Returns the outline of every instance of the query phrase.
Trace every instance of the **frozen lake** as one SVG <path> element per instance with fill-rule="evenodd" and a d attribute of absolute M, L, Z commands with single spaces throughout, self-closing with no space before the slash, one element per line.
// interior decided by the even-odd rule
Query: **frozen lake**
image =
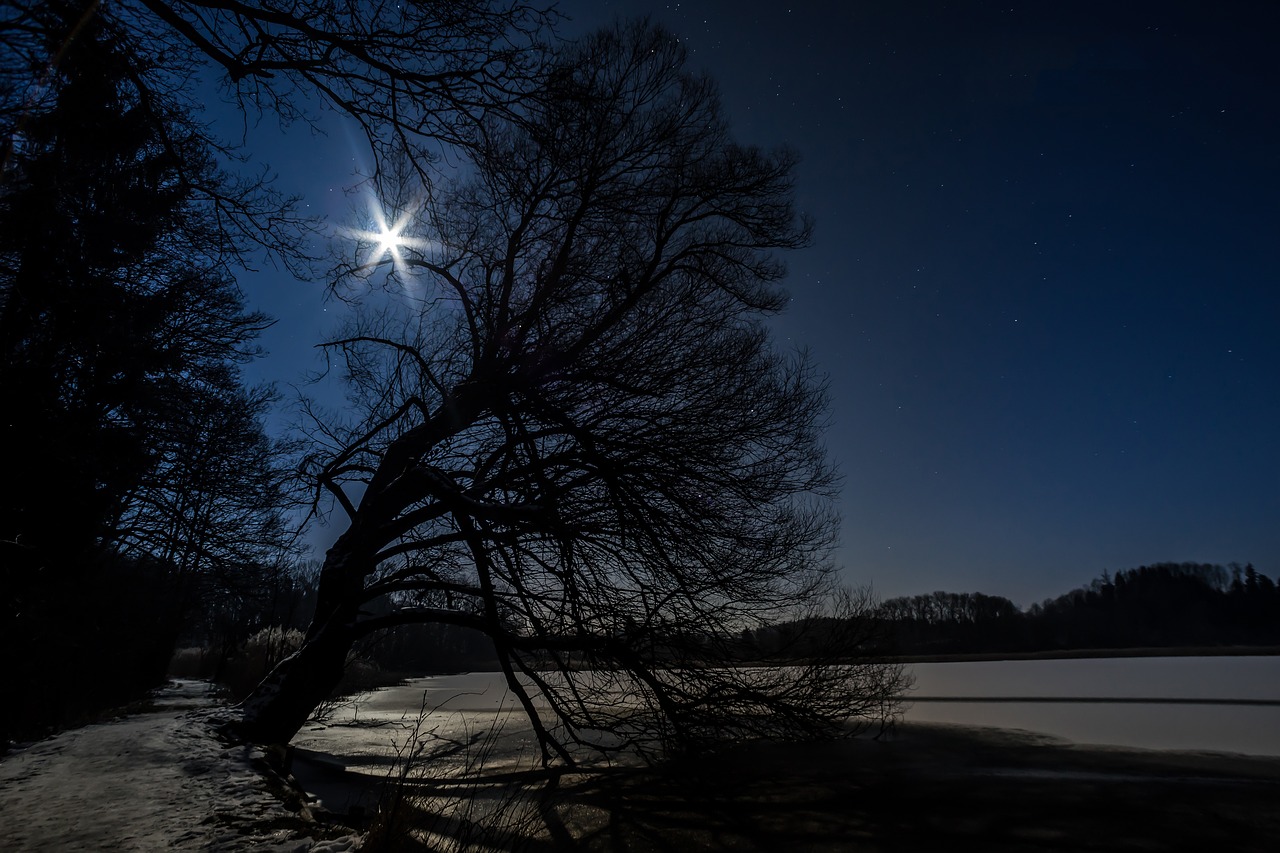
<path fill-rule="evenodd" d="M 1148 748 L 1280 755 L 1280 656 L 1127 658 L 914 664 L 908 668 L 916 680 L 908 698 L 907 721 L 960 724 L 1026 730 L 1082 743 Z M 421 678 L 363 697 L 357 706 L 340 710 L 329 725 L 304 727 L 294 742 L 300 748 L 343 755 L 351 764 L 386 767 L 390 754 L 413 740 L 414 729 L 454 745 L 479 739 L 502 744 L 497 752 L 512 759 L 531 756 L 533 741 L 522 710 L 506 689 L 500 673 L 473 673 Z"/>
<path fill-rule="evenodd" d="M 1260 755 L 1280 755 L 1280 656 L 1162 657 L 936 663 L 910 665 L 915 679 L 907 721 L 953 723 L 1029 730 L 1083 743 L 1162 749 L 1221 751 Z"/>
<path fill-rule="evenodd" d="M 1083 744 L 1280 756 L 1280 657 L 1165 657 L 913 664 L 909 668 L 916 681 L 908 697 L 907 722 L 960 724 L 1026 730 Z M 358 703 L 338 709 L 327 723 L 306 725 L 293 741 L 300 754 L 322 762 L 337 755 L 339 764 L 373 782 L 375 787 L 352 788 L 349 773 L 333 781 L 332 773 L 312 771 L 305 785 L 338 812 L 356 804 L 371 809 L 376 803 L 376 785 L 422 742 L 432 756 L 427 765 L 443 776 L 467 768 L 479 753 L 490 770 L 528 768 L 536 761 L 535 743 L 527 720 L 498 673 L 479 672 L 417 679 L 361 697 Z M 295 773 L 306 767 L 305 760 L 295 760 Z"/>

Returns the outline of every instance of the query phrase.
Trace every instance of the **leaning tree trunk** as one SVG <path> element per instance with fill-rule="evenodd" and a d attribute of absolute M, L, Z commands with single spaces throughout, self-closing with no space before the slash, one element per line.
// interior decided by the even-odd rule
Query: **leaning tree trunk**
<path fill-rule="evenodd" d="M 316 611 L 302 649 L 280 663 L 241 705 L 242 719 L 237 728 L 241 737 L 257 743 L 287 743 L 340 682 L 350 650 L 363 629 L 357 627 L 360 605 L 366 600 L 365 584 L 378 562 L 377 553 L 386 544 L 386 525 L 401 517 L 407 507 L 430 493 L 429 479 L 411 475 L 423 453 L 475 421 L 491 402 L 492 386 L 472 380 L 453 392 L 442 404 L 440 413 L 395 439 L 383 453 L 350 526 L 327 552 L 317 591 Z"/>
<path fill-rule="evenodd" d="M 342 679 L 349 654 L 357 637 L 356 625 L 364 579 L 360 560 L 351 558 L 351 549 L 343 536 L 328 552 L 317 592 L 317 609 L 302 647 L 277 665 L 240 705 L 242 716 L 236 727 L 237 733 L 247 741 L 262 743 L 286 743 L 292 739 L 320 704 L 329 698 Z"/>
<path fill-rule="evenodd" d="M 320 704 L 329 698 L 341 680 L 348 655 L 353 643 L 352 632 L 325 626 L 295 653 L 279 663 L 240 705 L 243 716 L 235 726 L 237 733 L 246 741 L 258 743 L 287 743 L 293 738 Z"/>

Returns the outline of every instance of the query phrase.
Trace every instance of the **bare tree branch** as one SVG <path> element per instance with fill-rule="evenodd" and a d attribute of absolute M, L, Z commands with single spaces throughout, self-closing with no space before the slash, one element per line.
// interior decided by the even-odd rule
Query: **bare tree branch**
<path fill-rule="evenodd" d="M 638 24 L 600 33 L 565 51 L 542 92 L 522 102 L 518 115 L 492 116 L 470 132 L 471 167 L 417 208 L 418 246 L 404 246 L 405 267 L 429 271 L 431 294 L 396 302 L 404 311 L 363 315 L 329 347 L 344 369 L 358 414 L 345 428 L 327 427 L 337 442 L 321 479 L 358 471 L 363 493 L 349 529 L 331 548 L 322 574 L 317 619 L 296 659 L 276 672 L 246 706 L 246 731 L 255 737 L 289 737 L 307 698 L 323 688 L 315 676 L 345 637 L 422 618 L 469 625 L 491 638 L 509 688 L 533 717 L 545 760 L 573 760 L 571 746 L 668 748 L 736 737 L 829 733 L 849 721 L 868 723 L 892 712 L 901 671 L 869 662 L 867 637 L 852 629 L 868 616 L 860 599 L 835 603 L 829 554 L 838 522 L 831 502 L 837 481 L 822 449 L 825 399 L 822 383 L 802 355 L 776 352 L 761 318 L 786 304 L 779 253 L 806 245 L 810 226 L 792 207 L 794 155 L 739 147 L 726 131 L 711 84 L 683 70 L 684 54 L 673 36 Z M 744 667 L 748 634 L 778 624 L 821 639 Z M 363 615 L 359 603 L 386 591 L 405 609 L 378 616 Z M 358 263 L 338 272 L 360 277 Z"/>

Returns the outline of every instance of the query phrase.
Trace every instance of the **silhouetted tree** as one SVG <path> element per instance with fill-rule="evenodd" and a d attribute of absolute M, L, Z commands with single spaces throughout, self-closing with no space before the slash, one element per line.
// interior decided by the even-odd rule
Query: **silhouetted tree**
<path fill-rule="evenodd" d="M 4 644 L 21 645 L 15 619 L 34 625 L 50 613 L 49 575 L 37 570 L 100 572 L 106 551 L 148 556 L 114 562 L 156 572 L 155 554 L 212 568 L 245 560 L 279 518 L 261 499 L 276 488 L 274 471 L 259 466 L 244 474 L 263 448 L 259 426 L 243 420 L 260 392 L 241 392 L 226 363 L 248 356 L 264 318 L 244 311 L 232 279 L 250 253 L 264 249 L 291 270 L 304 274 L 315 257 L 307 239 L 315 225 L 297 216 L 295 202 L 271 191 L 261 174 L 224 171 L 245 158 L 239 145 L 225 143 L 192 117 L 203 107 L 193 82 L 216 67 L 228 99 L 248 120 L 311 121 L 324 103 L 359 121 L 379 163 L 386 151 L 411 151 L 418 165 L 431 163 L 431 146 L 441 140 L 460 141 L 455 128 L 475 121 L 536 83 L 525 73 L 536 64 L 536 36 L 550 17 L 519 4 L 225 3 L 68 0 L 6 0 L 0 4 L 0 166 L 3 170 L 0 206 L 0 394 L 6 400 L 0 442 L 40 463 L 40 475 L 8 488 L 0 506 L 0 556 L 6 563 L 3 593 Z M 195 456 L 243 474 L 216 496 L 196 474 Z M 242 421 L 218 448 L 177 449 L 213 422 Z M 210 419 L 198 425 L 189 416 L 198 410 Z"/>
<path fill-rule="evenodd" d="M 117 13 L 151 43 L 153 52 L 194 51 L 221 74 L 226 94 L 246 113 L 262 112 L 279 121 L 312 120 L 317 100 L 354 119 L 365 133 L 376 159 L 390 152 L 412 152 L 416 163 L 426 162 L 440 141 L 456 144 L 469 142 L 472 121 L 512 105 L 537 85 L 541 48 L 537 39 L 555 19 L 551 12 L 514 0 L 453 0 L 446 2 L 389 4 L 347 0 L 270 0 L 249 4 L 196 0 L 136 0 Z"/>
<path fill-rule="evenodd" d="M 135 61 L 109 26 L 92 12 L 92 4 L 54 1 L 32 14 L 44 24 L 48 72 L 28 96 L 32 102 L 5 131 L 4 184 L 0 201 L 0 388 L 9 412 L 0 425 L 0 442 L 40 461 L 42 475 L 4 493 L 0 518 L 4 541 L 66 563 L 98 544 L 114 544 L 127 497 L 156 466 L 155 441 L 210 387 L 236 388 L 228 363 L 252 356 L 252 341 L 267 320 L 246 310 L 233 280 L 227 275 L 217 217 L 194 199 L 186 176 L 197 172 L 214 181 L 214 163 L 183 116 L 173 114 L 135 85 Z"/>
<path fill-rule="evenodd" d="M 232 583 L 244 566 L 274 563 L 292 538 L 285 512 L 291 501 L 289 485 L 294 472 L 282 463 L 291 448 L 267 437 L 262 424 L 275 397 L 268 389 L 244 390 L 230 370 L 215 381 L 183 389 L 177 402 L 183 403 L 150 434 L 154 464 L 146 477 L 125 497 L 116 527 L 122 551 L 151 553 L 172 565 L 179 577 Z"/>
<path fill-rule="evenodd" d="M 1084 587 L 1031 606 L 1023 614 L 1008 600 L 977 594 L 936 593 L 888 600 L 877 608 L 877 615 L 884 620 L 901 653 L 918 655 L 1001 651 L 1043 651 L 1083 649 L 1186 646 L 1263 645 L 1280 642 L 1280 601 L 1276 601 L 1274 582 L 1251 566 L 1232 566 L 1231 572 L 1219 565 L 1187 563 L 1161 563 L 1102 575 Z"/>
<path fill-rule="evenodd" d="M 877 618 L 887 623 L 887 633 L 893 638 L 897 652 L 908 654 L 937 654 L 1015 650 L 1023 644 L 1023 615 L 1012 602 L 1005 598 L 977 593 L 950 593 L 937 591 L 929 594 L 891 599 L 880 604 L 876 609 Z"/>
<path fill-rule="evenodd" d="M 130 82 L 149 109 L 168 112 L 182 130 L 169 143 L 171 147 L 196 143 L 231 164 L 249 160 L 241 142 L 226 142 L 192 119 L 204 106 L 193 81 L 217 82 L 228 105 L 242 113 L 247 123 L 264 119 L 286 126 L 298 121 L 315 126 L 324 106 L 355 120 L 369 139 L 375 167 L 389 153 L 410 153 L 419 167 L 432 162 L 443 143 L 458 145 L 466 138 L 460 130 L 539 86 L 540 36 L 555 20 L 554 14 L 523 3 L 456 0 L 446 3 L 367 3 L 362 0 L 268 0 L 252 3 L 202 2 L 198 0 L 4 0 L 0 7 L 0 93 L 0 118 L 14 125 L 47 96 L 42 79 L 51 62 L 84 26 L 110 32 L 116 51 L 129 62 Z M 259 173 L 243 175 L 209 170 L 181 159 L 176 164 L 186 190 L 217 213 L 218 238 L 233 270 L 245 245 L 264 247 L 292 271 L 309 275 L 315 256 L 306 239 L 312 227 L 296 214 L 295 201 L 271 192 Z"/>
<path fill-rule="evenodd" d="M 786 305 L 776 251 L 804 246 L 809 232 L 792 207 L 792 155 L 737 146 L 728 135 L 712 84 L 684 70 L 685 54 L 671 34 L 638 25 L 600 34 L 564 52 L 539 96 L 524 101 L 519 115 L 486 121 L 466 141 L 473 160 L 415 212 L 413 235 L 402 235 L 392 278 L 407 287 L 384 311 L 369 311 L 328 348 L 348 379 L 360 421 L 317 428 L 327 446 L 310 467 L 316 483 L 349 517 L 351 525 L 328 552 L 321 574 L 316 617 L 298 654 L 283 662 L 244 705 L 242 734 L 258 740 L 288 740 L 336 682 L 353 641 L 385 628 L 416 620 L 466 627 L 488 636 L 512 690 L 532 717 L 545 756 L 570 760 L 569 740 L 607 749 L 745 735 L 812 732 L 848 718 L 879 715 L 892 705 L 899 685 L 897 668 L 812 660 L 748 670 L 713 664 L 731 659 L 745 628 L 804 614 L 827 589 L 835 518 L 829 503 L 833 480 L 820 445 L 824 396 L 803 358 L 775 353 L 760 319 Z M 393 261 L 363 245 L 338 286 L 364 280 Z M 374 599 L 395 602 L 385 615 L 367 611 Z M 541 692 L 548 710 L 534 709 L 533 692 Z M 637 703 L 617 705 L 618 690 Z"/>
<path fill-rule="evenodd" d="M 248 446 L 263 448 L 262 410 L 241 391 L 236 362 L 249 358 L 265 317 L 248 311 L 227 269 L 228 254 L 215 210 L 197 199 L 188 178 L 194 174 L 216 183 L 214 160 L 187 119 L 137 84 L 142 70 L 120 34 L 87 3 L 51 1 L 0 27 L 7 36 L 20 24 L 44 40 L 22 45 L 38 76 L 21 92 L 6 88 L 6 99 L 0 212 L 0 396 L 5 402 L 0 444 L 26 459 L 34 475 L 8 484 L 0 498 L 0 557 L 4 562 L 2 631 L 7 669 L 25 683 L 58 679 L 75 662 L 68 649 L 112 656 L 121 680 L 134 688 L 162 679 L 168 650 L 176 635 L 184 590 L 173 573 L 183 559 L 244 534 L 251 526 L 277 523 L 280 493 L 257 493 L 235 525 L 226 513 L 199 526 L 177 523 L 176 503 L 215 503 L 237 487 L 221 475 L 253 464 L 257 477 L 279 477 L 275 451 L 253 454 Z M 171 472 L 197 458 L 223 458 L 223 471 L 189 471 L 181 485 Z M 127 637 L 155 621 L 147 655 L 127 652 Z M 209 428 L 218 420 L 238 430 Z M 167 526 L 166 542 L 153 535 Z M 123 632 L 116 618 L 132 622 Z"/>

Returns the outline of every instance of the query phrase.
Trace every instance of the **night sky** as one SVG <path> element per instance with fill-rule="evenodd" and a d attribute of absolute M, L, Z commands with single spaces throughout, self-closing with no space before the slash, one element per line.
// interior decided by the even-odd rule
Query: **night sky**
<path fill-rule="evenodd" d="M 1280 359 L 1279 73 L 1274 63 L 1271 3 L 1077 2 L 594 2 L 562 2 L 566 33 L 584 32 L 614 18 L 649 14 L 687 44 L 694 64 L 718 80 L 736 136 L 748 144 L 791 146 L 800 152 L 799 206 L 818 221 L 814 247 L 790 257 L 792 306 L 774 325 L 781 345 L 807 348 L 829 379 L 832 404 L 828 447 L 844 476 L 841 563 L 850 584 L 870 584 L 883 597 L 942 589 L 1005 595 L 1023 606 L 1082 584 L 1101 573 L 1159 561 L 1250 562 L 1273 578 L 1280 570 Z M 335 227 L 356 214 L 356 201 L 342 192 L 362 163 L 358 144 L 334 121 L 326 138 L 296 128 L 281 140 L 270 126 L 249 132 L 253 147 Z M 267 268 L 241 280 L 252 302 L 282 319 L 263 341 L 273 354 L 249 375 L 287 385 L 315 364 L 313 346 L 344 310 L 323 300 L 321 283 L 299 283 Z"/>

